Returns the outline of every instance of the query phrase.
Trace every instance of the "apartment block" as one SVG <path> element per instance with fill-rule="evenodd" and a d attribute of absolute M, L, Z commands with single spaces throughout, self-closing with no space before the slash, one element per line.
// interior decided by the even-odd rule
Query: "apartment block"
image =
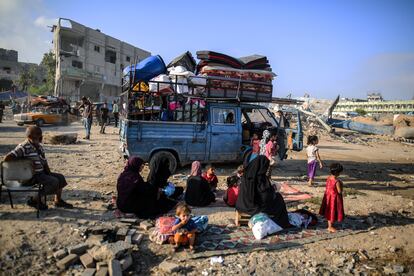
<path fill-rule="evenodd" d="M 56 72 L 55 95 L 60 96 L 72 101 L 78 101 L 81 97 L 85 96 L 89 98 L 93 101 L 111 101 L 118 98 L 121 88 L 122 70 L 127 66 L 148 57 L 151 53 L 110 36 L 106 35 L 99 30 L 90 28 L 69 19 L 60 18 L 57 25 L 53 27 L 52 31 L 54 34 L 54 52 L 56 56 Z"/>

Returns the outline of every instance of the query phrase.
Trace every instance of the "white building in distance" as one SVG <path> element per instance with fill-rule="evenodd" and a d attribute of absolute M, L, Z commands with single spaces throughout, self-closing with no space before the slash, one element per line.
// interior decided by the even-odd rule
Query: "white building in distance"
<path fill-rule="evenodd" d="M 55 96 L 60 96 L 72 101 L 78 101 L 81 97 L 85 96 L 89 98 L 93 101 L 111 101 L 115 99 L 119 96 L 121 89 L 122 70 L 127 66 L 148 57 L 151 53 L 104 34 L 100 30 L 87 27 L 69 19 L 59 18 L 57 25 L 53 26 L 52 31 L 54 34 L 54 51 L 56 58 L 56 63 Z"/>

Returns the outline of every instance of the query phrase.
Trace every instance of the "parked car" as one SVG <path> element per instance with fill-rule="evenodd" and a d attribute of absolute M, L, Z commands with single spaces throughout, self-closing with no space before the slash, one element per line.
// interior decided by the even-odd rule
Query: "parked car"
<path fill-rule="evenodd" d="M 23 126 L 25 124 L 34 124 L 38 126 L 42 126 L 46 124 L 67 124 L 71 121 L 69 117 L 71 116 L 66 109 L 58 108 L 33 108 L 30 112 L 26 113 L 16 114 L 14 116 L 14 120 L 19 126 Z"/>

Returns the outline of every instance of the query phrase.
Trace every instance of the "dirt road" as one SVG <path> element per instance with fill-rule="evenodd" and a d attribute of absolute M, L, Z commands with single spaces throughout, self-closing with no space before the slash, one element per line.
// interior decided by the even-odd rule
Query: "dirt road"
<path fill-rule="evenodd" d="M 309 274 L 379 274 L 402 271 L 406 274 L 414 274 L 414 244 L 411 239 L 414 234 L 414 146 L 384 140 L 366 145 L 345 144 L 328 137 L 320 137 L 320 154 L 326 164 L 335 161 L 341 162 L 345 168 L 343 179 L 346 187 L 345 206 L 346 215 L 351 219 L 363 221 L 366 225 L 366 232 L 304 245 L 285 250 L 242 253 L 224 256 L 223 264 L 210 265 L 210 258 L 204 258 L 181 261 L 176 261 L 169 245 L 160 246 L 150 243 L 147 235 L 134 257 L 134 264 L 128 275 L 164 274 L 158 265 L 167 258 L 181 266 L 181 272 L 190 275 L 231 275 L 235 274 L 252 275 L 267 275 L 279 273 L 284 275 Z M 117 129 L 108 126 L 106 135 L 98 135 L 98 128 L 94 127 L 91 141 L 81 140 L 75 145 L 44 145 L 51 169 L 65 175 L 69 183 L 63 197 L 76 206 L 73 210 L 54 209 L 49 201 L 50 209 L 41 213 L 41 218 L 36 220 L 35 211 L 25 205 L 26 195 L 14 195 L 15 208 L 11 210 L 7 196 L 2 195 L 0 207 L 0 275 L 56 275 L 60 272 L 52 255 L 56 250 L 83 242 L 79 232 L 80 227 L 118 223 L 112 212 L 105 207 L 116 189 L 116 179 L 125 164 L 116 151 L 118 146 Z M 313 195 L 311 200 L 289 205 L 290 209 L 306 207 L 317 213 L 328 170 L 321 171 L 316 179 L 317 187 L 307 187 L 303 177 L 306 173 L 305 152 L 291 154 L 273 173 L 273 179 L 295 183 L 296 187 Z M 0 125 L 0 159 L 17 144 L 24 140 L 24 128 L 7 121 Z M 224 207 L 198 209 L 196 215 L 207 214 L 211 223 L 230 224 L 234 214 L 233 209 Z M 79 137 L 83 137 L 83 128 L 78 122 L 66 127 L 43 127 L 44 132 L 62 131 L 79 133 Z M 238 165 L 218 166 L 220 189 L 224 189 L 224 180 Z M 78 264 L 65 271 L 63 275 L 79 275 L 84 268 Z M 364 249 L 370 259 L 364 261 L 351 252 L 356 249 Z M 177 172 L 183 174 L 189 174 L 189 167 L 184 167 Z M 146 167 L 144 175 L 149 173 Z M 350 252 L 341 252 L 339 248 Z M 186 183 L 175 183 L 182 186 Z"/>

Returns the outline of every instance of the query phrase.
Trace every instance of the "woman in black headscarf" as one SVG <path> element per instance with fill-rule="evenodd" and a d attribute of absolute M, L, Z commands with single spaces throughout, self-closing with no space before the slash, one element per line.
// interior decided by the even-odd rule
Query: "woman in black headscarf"
<path fill-rule="evenodd" d="M 158 189 L 144 181 L 140 173 L 143 170 L 144 162 L 140 157 L 130 157 L 123 171 L 118 178 L 117 183 L 117 191 L 118 195 L 117 200 L 117 207 L 122 212 L 135 214 L 141 218 L 149 218 L 154 217 L 158 213 L 157 202 Z"/>
<path fill-rule="evenodd" d="M 162 157 L 155 159 L 154 162 L 150 163 L 150 172 L 147 179 L 148 183 L 160 190 L 164 189 L 168 184 L 168 179 L 171 175 L 171 172 L 169 168 L 170 164 L 169 159 L 166 157 Z M 182 195 L 184 190 L 183 187 L 175 187 L 174 193 L 168 197 L 176 200 Z"/>
<path fill-rule="evenodd" d="M 212 192 L 208 183 L 205 179 L 201 177 L 201 164 L 199 161 L 195 161 L 192 163 L 191 174 L 187 181 L 187 186 L 185 196 L 185 201 L 188 205 L 200 207 L 208 206 L 211 203 L 215 201 L 215 194 Z"/>
<path fill-rule="evenodd" d="M 260 212 L 265 213 L 280 226 L 284 228 L 290 227 L 285 203 L 282 196 L 275 190 L 266 174 L 269 167 L 269 160 L 264 156 L 260 155 L 245 166 L 245 170 L 239 190 L 238 198 L 236 204 L 236 209 L 241 212 L 246 213 L 250 215 L 254 215 Z"/>

